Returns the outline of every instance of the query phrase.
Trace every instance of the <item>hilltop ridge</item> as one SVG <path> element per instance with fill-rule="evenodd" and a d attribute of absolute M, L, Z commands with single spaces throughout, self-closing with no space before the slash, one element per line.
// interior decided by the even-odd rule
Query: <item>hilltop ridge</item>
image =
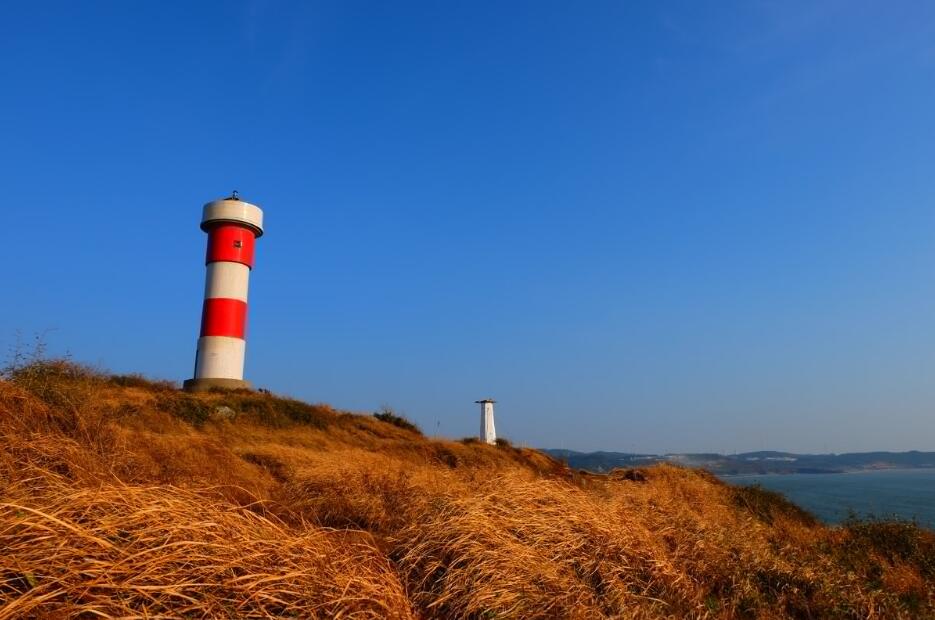
<path fill-rule="evenodd" d="M 379 418 L 254 392 L 183 393 L 172 383 L 105 374 L 66 361 L 42 360 L 7 370 L 0 392 L 0 617 L 71 617 L 624 618 L 935 617 L 935 534 L 904 523 L 870 522 L 830 529 L 774 493 L 726 486 L 706 472 L 666 464 L 614 470 L 603 476 L 582 472 L 543 452 L 510 446 L 426 438 L 406 420 L 387 412 Z"/>

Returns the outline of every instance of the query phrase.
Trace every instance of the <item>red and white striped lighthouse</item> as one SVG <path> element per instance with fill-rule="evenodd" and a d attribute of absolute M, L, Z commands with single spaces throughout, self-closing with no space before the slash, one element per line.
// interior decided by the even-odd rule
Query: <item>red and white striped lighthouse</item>
<path fill-rule="evenodd" d="M 243 378 L 249 276 L 254 264 L 256 239 L 263 234 L 263 211 L 255 205 L 240 200 L 235 191 L 231 197 L 207 203 L 204 207 L 201 227 L 208 235 L 206 262 L 206 282 L 200 336 L 198 341 L 193 378 L 184 382 L 184 389 L 191 391 L 208 390 L 212 388 L 236 389 L 252 387 Z"/>

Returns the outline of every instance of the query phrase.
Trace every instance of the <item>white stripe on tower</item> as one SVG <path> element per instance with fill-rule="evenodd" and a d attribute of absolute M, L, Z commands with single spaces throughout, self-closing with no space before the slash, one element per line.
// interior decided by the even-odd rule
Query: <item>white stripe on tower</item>
<path fill-rule="evenodd" d="M 206 275 L 205 298 L 222 298 L 237 299 L 247 303 L 250 269 L 245 263 L 225 262 L 209 262 L 206 267 Z"/>
<path fill-rule="evenodd" d="M 212 336 L 199 337 L 196 357 L 197 361 L 195 372 L 195 380 L 216 379 L 226 379 L 238 381 L 242 381 L 245 355 L 245 339 L 232 337 Z M 220 385 L 216 387 L 224 387 Z"/>

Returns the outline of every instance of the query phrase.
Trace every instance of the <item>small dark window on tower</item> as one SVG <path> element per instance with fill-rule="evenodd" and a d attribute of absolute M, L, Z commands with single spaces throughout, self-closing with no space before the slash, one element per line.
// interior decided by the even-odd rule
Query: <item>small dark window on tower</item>
<path fill-rule="evenodd" d="M 242 248 L 242 240 L 237 239 L 239 240 L 233 240 L 233 246 L 236 248 Z"/>

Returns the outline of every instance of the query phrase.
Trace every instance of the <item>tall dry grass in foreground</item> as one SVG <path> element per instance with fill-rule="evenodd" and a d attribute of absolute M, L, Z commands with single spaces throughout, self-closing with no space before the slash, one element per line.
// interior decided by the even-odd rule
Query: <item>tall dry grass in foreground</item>
<path fill-rule="evenodd" d="M 430 440 L 384 412 L 379 419 L 259 394 L 239 393 L 192 395 L 135 377 L 111 377 L 63 362 L 35 362 L 8 373 L 0 391 L 0 617 L 359 618 L 935 618 L 935 535 L 907 524 L 870 522 L 829 529 L 777 496 L 758 489 L 732 489 L 705 473 L 664 466 L 597 477 L 580 474 L 534 450 Z"/>

